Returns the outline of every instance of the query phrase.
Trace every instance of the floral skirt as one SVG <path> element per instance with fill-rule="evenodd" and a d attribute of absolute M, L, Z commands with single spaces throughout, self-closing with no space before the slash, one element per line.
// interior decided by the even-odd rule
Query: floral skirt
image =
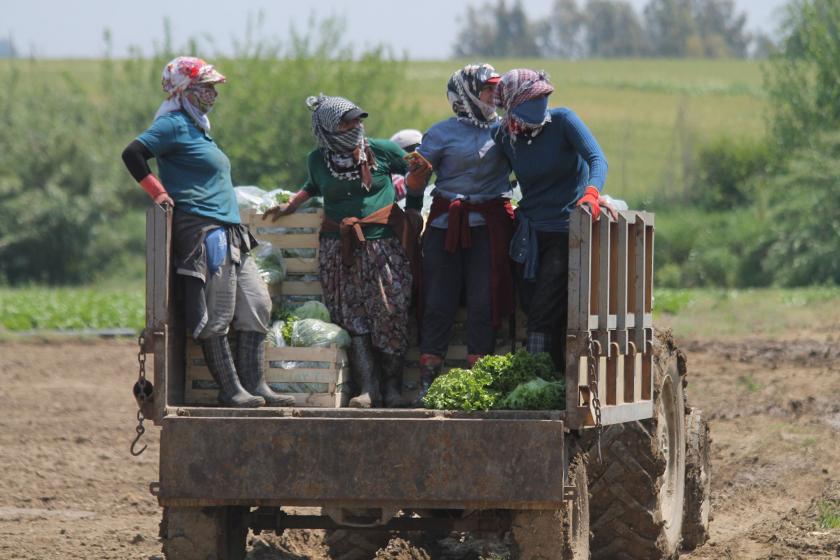
<path fill-rule="evenodd" d="M 355 249 L 351 266 L 345 266 L 342 261 L 341 240 L 333 238 L 321 238 L 320 243 L 319 259 L 320 277 L 324 295 L 324 300 L 333 321 L 354 335 L 370 334 L 374 348 L 389 354 L 403 354 L 407 351 L 408 333 L 408 309 L 411 301 L 412 281 L 411 265 L 398 239 L 392 238 L 369 240 L 358 245 Z"/>

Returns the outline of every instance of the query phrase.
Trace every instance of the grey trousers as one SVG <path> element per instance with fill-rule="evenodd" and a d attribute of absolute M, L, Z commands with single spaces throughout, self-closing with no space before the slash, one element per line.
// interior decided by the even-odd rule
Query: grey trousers
<path fill-rule="evenodd" d="M 203 298 L 205 310 L 203 316 L 197 317 L 197 324 L 189 325 L 195 339 L 202 340 L 215 336 L 227 334 L 230 324 L 237 331 L 267 332 L 270 323 L 271 301 L 268 288 L 249 254 L 242 254 L 239 264 L 232 263 L 229 253 L 224 263 L 217 272 L 209 277 L 205 283 L 195 278 L 189 278 L 186 285 L 186 297 L 187 301 Z"/>

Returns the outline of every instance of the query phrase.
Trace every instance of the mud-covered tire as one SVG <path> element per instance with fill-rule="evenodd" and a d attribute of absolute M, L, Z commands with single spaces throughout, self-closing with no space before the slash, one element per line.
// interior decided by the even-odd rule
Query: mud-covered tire
<path fill-rule="evenodd" d="M 559 510 L 518 510 L 513 512 L 511 523 L 511 560 L 588 560 L 590 556 L 589 497 L 588 489 L 587 459 L 585 454 L 581 453 L 576 455 L 570 463 L 568 484 L 576 487 L 577 498 L 572 502 L 566 502 L 566 506 Z"/>
<path fill-rule="evenodd" d="M 604 429 L 601 439 L 602 462 L 598 461 L 597 449 L 590 450 L 591 461 L 589 466 L 591 526 L 593 532 L 592 555 L 593 560 L 659 560 L 676 558 L 679 554 L 684 508 L 686 455 L 684 386 L 685 360 L 668 336 L 658 334 L 654 341 L 652 373 L 654 377 L 654 417 L 650 420 L 613 425 Z"/>
<path fill-rule="evenodd" d="M 391 537 L 391 532 L 382 530 L 369 530 L 338 529 L 327 531 L 325 542 L 327 546 L 332 560 L 370 560 L 374 558 L 378 550 L 386 547 Z"/>
<path fill-rule="evenodd" d="M 248 507 L 164 507 L 159 533 L 164 557 L 168 560 L 244 560 L 246 553 L 246 539 L 248 532 L 246 517 Z"/>
<path fill-rule="evenodd" d="M 686 472 L 684 516 L 682 534 L 683 538 L 682 545 L 684 550 L 692 550 L 704 544 L 709 539 L 709 521 L 711 510 L 711 458 L 710 447 L 711 443 L 708 424 L 703 417 L 701 409 L 692 408 L 686 416 L 686 438 L 687 442 L 686 459 Z"/>

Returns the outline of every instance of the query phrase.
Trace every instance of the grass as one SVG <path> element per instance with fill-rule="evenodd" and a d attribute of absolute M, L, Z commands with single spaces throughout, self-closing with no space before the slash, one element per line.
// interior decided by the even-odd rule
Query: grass
<path fill-rule="evenodd" d="M 810 288 L 785 289 L 769 288 L 765 289 L 733 290 L 705 289 L 677 290 L 676 294 L 689 294 L 673 296 L 678 300 L 675 313 L 661 312 L 655 316 L 655 324 L 660 327 L 671 328 L 678 338 L 722 339 L 749 336 L 782 336 L 792 333 L 825 333 L 838 328 L 836 316 L 825 311 L 840 305 L 840 288 L 814 287 Z M 659 309 L 660 294 L 672 294 L 669 290 L 655 290 L 655 309 Z"/>
<path fill-rule="evenodd" d="M 819 509 L 819 517 L 820 527 L 826 529 L 840 529 L 840 502 L 832 500 L 821 500 L 818 505 Z"/>
<path fill-rule="evenodd" d="M 744 386 L 748 392 L 755 392 L 759 391 L 762 387 L 752 374 L 747 375 L 738 377 L 738 383 Z"/>
<path fill-rule="evenodd" d="M 696 289 L 679 290 L 656 289 L 654 299 L 655 325 L 672 329 L 678 338 L 721 338 L 751 336 L 777 336 L 792 332 L 825 331 L 837 327 L 836 320 L 823 311 L 840 305 L 840 288 L 817 287 L 797 289 L 724 290 Z M 0 288 L 0 331 L 15 332 L 38 330 L 62 330 L 120 328 L 141 329 L 144 323 L 144 291 L 140 285 L 106 286 L 71 288 L 30 287 L 17 289 Z M 750 392 L 761 388 L 753 378 L 739 380 Z"/>
<path fill-rule="evenodd" d="M 20 332 L 31 331 L 131 328 L 139 331 L 145 325 L 144 306 L 145 295 L 141 287 L 112 288 L 59 288 L 29 287 L 20 289 L 0 288 L 0 331 Z"/>

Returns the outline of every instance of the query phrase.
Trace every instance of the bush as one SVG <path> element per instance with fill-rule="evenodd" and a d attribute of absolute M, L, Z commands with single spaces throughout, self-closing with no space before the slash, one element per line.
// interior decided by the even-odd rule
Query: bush
<path fill-rule="evenodd" d="M 695 175 L 691 180 L 687 194 L 687 202 L 708 210 L 723 210 L 751 203 L 755 195 L 756 184 L 759 178 L 770 171 L 773 159 L 772 151 L 769 144 L 764 140 L 734 140 L 724 136 L 700 149 L 697 158 Z"/>
<path fill-rule="evenodd" d="M 801 286 L 817 284 L 840 284 L 840 199 L 838 195 L 837 182 L 840 175 L 840 131 L 817 135 L 812 146 L 807 146 L 795 151 L 784 172 L 771 179 L 768 184 L 772 196 L 769 226 L 763 237 L 768 247 L 763 269 L 778 284 L 784 286 Z"/>

